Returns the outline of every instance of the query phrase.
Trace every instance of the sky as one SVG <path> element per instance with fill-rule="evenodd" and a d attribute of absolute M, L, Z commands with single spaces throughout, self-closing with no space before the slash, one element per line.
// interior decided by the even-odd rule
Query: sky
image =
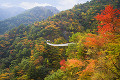
<path fill-rule="evenodd" d="M 64 10 L 71 9 L 74 5 L 80 3 L 78 4 L 82 3 L 81 4 L 86 2 L 91 0 L 0 0 L 0 7 L 4 8 L 11 7 L 15 7 L 13 6 L 20 7 L 21 7 L 25 9 L 29 9 L 34 7 L 37 6 L 51 6 L 55 7 L 59 10 L 61 11 Z"/>

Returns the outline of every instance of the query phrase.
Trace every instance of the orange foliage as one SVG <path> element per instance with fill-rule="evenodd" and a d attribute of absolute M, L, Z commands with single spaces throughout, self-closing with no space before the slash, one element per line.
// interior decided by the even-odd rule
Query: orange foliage
<path fill-rule="evenodd" d="M 101 33 L 99 34 L 105 35 L 107 31 L 108 32 L 112 33 L 110 32 L 120 31 L 120 20 L 119 13 L 120 15 L 120 10 L 114 9 L 113 10 L 113 6 L 108 5 L 108 6 L 104 8 L 106 9 L 102 11 L 101 14 L 99 14 L 95 17 L 97 21 L 98 20 L 100 22 L 99 25 L 101 26 L 98 26 L 98 33 Z"/>
<path fill-rule="evenodd" d="M 120 10 L 114 9 L 113 10 L 113 6 L 108 5 L 108 6 L 104 8 L 106 9 L 102 11 L 100 15 L 99 13 L 95 18 L 99 21 L 98 32 L 99 35 L 92 34 L 88 34 L 89 37 L 86 38 L 86 42 L 84 43 L 86 46 L 93 47 L 100 47 L 104 45 L 104 43 L 106 43 L 112 40 L 113 40 L 114 36 L 113 32 L 114 33 L 118 31 L 119 33 L 120 29 L 120 20 L 117 15 L 120 14 Z"/>
<path fill-rule="evenodd" d="M 22 71 L 21 69 L 20 71 L 16 73 L 19 75 L 23 75 L 24 73 L 23 69 Z"/>
<path fill-rule="evenodd" d="M 76 67 L 83 68 L 81 67 L 86 65 L 80 60 L 76 59 L 75 59 L 68 59 L 67 62 L 67 67 L 70 69 Z"/>
<path fill-rule="evenodd" d="M 36 44 L 35 47 L 37 51 L 42 52 L 45 50 L 43 45 L 40 45 Z"/>
<path fill-rule="evenodd" d="M 84 70 L 83 68 L 83 70 L 76 73 L 77 74 L 79 75 L 79 79 L 81 80 L 85 78 L 85 79 L 88 78 L 89 80 L 89 77 L 93 74 L 95 66 L 95 64 L 97 61 L 98 60 L 89 59 L 91 60 L 86 60 L 88 64 Z"/>
<path fill-rule="evenodd" d="M 84 44 L 85 46 L 90 47 L 100 47 L 104 45 L 105 42 L 106 44 L 106 39 L 104 37 L 98 36 L 94 34 L 90 34 L 89 32 L 88 36 L 90 36 L 86 38 L 86 42 Z"/>
<path fill-rule="evenodd" d="M 0 35 L 0 37 L 4 37 L 4 35 Z"/>
<path fill-rule="evenodd" d="M 14 53 L 13 52 L 13 50 L 10 50 L 10 54 Z"/>
<path fill-rule="evenodd" d="M 63 60 L 60 61 L 61 69 L 61 70 L 65 71 L 66 69 L 71 70 L 73 68 L 77 67 L 81 68 L 86 65 L 83 63 L 85 62 L 80 61 L 82 60 L 74 59 L 68 59 L 67 61 Z"/>
<path fill-rule="evenodd" d="M 43 57 L 41 56 L 39 56 L 38 59 L 37 58 L 34 62 L 35 65 L 40 64 L 42 63 Z"/>
<path fill-rule="evenodd" d="M 31 55 L 35 54 L 34 53 L 34 50 L 31 50 Z"/>

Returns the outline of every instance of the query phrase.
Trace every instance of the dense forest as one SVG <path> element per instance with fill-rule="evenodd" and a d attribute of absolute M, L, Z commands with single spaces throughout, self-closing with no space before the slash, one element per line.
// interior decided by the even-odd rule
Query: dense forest
<path fill-rule="evenodd" d="M 79 4 L 75 5 L 72 9 L 64 11 L 61 12 L 51 17 L 49 17 L 45 20 L 39 21 L 37 21 L 32 24 L 27 25 L 27 26 L 22 24 L 15 28 L 14 28 L 3 35 L 1 35 L 0 40 L 0 80 L 119 80 L 120 78 L 120 5 L 119 0 L 92 0 L 89 2 L 87 2 L 83 4 Z M 74 44 L 70 44 L 67 46 L 51 46 L 46 43 L 46 40 L 50 40 L 50 43 L 59 44 L 71 42 L 76 43 Z"/>
<path fill-rule="evenodd" d="M 37 21 L 41 21 L 48 18 L 48 17 L 53 16 L 53 15 L 58 13 L 60 11 L 58 10 L 54 7 L 50 6 L 45 6 L 47 7 L 35 7 L 31 9 L 25 11 L 18 15 L 11 18 L 6 19 L 2 21 L 0 21 L 0 34 L 3 34 L 8 31 L 15 27 L 17 27 L 21 24 L 23 24 L 27 26 L 29 24 L 31 24 Z"/>

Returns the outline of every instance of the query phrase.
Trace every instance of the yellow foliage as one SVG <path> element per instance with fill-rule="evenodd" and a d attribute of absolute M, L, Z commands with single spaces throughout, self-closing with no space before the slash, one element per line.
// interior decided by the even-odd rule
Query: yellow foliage
<path fill-rule="evenodd" d="M 30 59 L 33 61 L 35 58 L 32 56 L 30 56 Z"/>
<path fill-rule="evenodd" d="M 19 80 L 28 80 L 28 76 L 26 75 L 24 75 L 18 78 L 16 79 Z M 31 80 L 32 80 L 32 79 L 31 78 Z"/>
<path fill-rule="evenodd" d="M 19 75 L 23 75 L 23 70 L 19 70 L 21 71 L 17 72 Z"/>
<path fill-rule="evenodd" d="M 10 73 L 4 73 L 0 75 L 0 80 L 4 80 L 9 79 Z"/>
<path fill-rule="evenodd" d="M 45 50 L 43 45 L 40 45 L 36 44 L 35 47 L 37 51 L 42 52 Z"/>
<path fill-rule="evenodd" d="M 52 24 L 47 26 L 44 28 L 49 30 L 49 28 L 59 29 L 60 28 L 55 26 L 57 25 Z"/>

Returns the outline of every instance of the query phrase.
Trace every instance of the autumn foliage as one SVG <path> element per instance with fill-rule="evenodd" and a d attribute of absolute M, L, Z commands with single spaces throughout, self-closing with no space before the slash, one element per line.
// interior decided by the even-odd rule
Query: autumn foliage
<path fill-rule="evenodd" d="M 100 21 L 98 23 L 99 26 L 97 27 L 98 29 L 98 35 L 89 33 L 88 36 L 90 36 L 86 38 L 86 42 L 84 44 L 87 46 L 95 47 L 100 46 L 100 47 L 104 45 L 104 43 L 108 43 L 109 41 L 113 40 L 115 33 L 119 33 L 120 29 L 120 20 L 119 13 L 120 15 L 120 10 L 116 9 L 114 9 L 112 8 L 114 7 L 109 5 L 105 7 L 105 10 L 102 10 L 101 14 L 97 13 L 99 14 L 96 16 L 95 15 L 96 20 Z"/>
<path fill-rule="evenodd" d="M 99 13 L 95 18 L 97 18 L 95 19 L 99 21 L 98 32 L 100 34 L 105 35 L 107 32 L 112 33 L 118 31 L 116 32 L 120 31 L 120 10 L 116 9 L 113 9 L 113 6 L 108 5 L 108 6 L 104 8 L 106 9 L 102 11 L 100 15 Z"/>
<path fill-rule="evenodd" d="M 69 59 L 68 58 L 66 62 L 64 61 L 60 62 L 61 65 L 66 64 L 66 67 L 61 67 L 65 69 L 62 71 L 68 72 L 70 72 L 66 74 L 68 74 L 72 73 L 73 74 L 68 77 L 74 77 L 71 79 L 75 79 L 74 75 L 75 76 L 79 75 L 77 79 L 78 80 L 106 80 L 115 79 L 119 79 L 120 75 L 119 71 L 120 71 L 119 65 L 120 55 L 119 53 L 120 49 L 119 50 L 120 46 L 119 44 L 120 42 L 119 34 L 120 28 L 120 10 L 112 8 L 114 7 L 109 5 L 105 7 L 105 10 L 102 10 L 102 12 L 96 16 L 95 17 L 97 21 L 98 19 L 98 34 L 96 34 L 88 33 L 86 38 L 83 43 L 82 41 L 79 45 L 84 44 L 84 46 L 82 46 L 85 52 L 84 51 L 84 56 L 87 57 L 83 59 L 85 60 L 80 59 L 80 57 Z M 78 47 L 77 45 L 76 49 L 76 51 Z M 77 51 L 73 53 L 78 53 Z M 75 72 L 76 70 L 76 74 L 74 74 Z M 78 36 L 77 39 L 79 39 Z M 112 76 L 107 76 L 110 75 Z M 70 52 L 69 54 L 71 54 Z"/>
<path fill-rule="evenodd" d="M 20 27 L 14 29 L 7 33 L 2 37 L 0 39 L 0 80 L 35 80 L 90 80 L 119 80 L 120 78 L 120 18 L 120 10 L 112 8 L 114 7 L 112 6 L 117 7 L 117 6 L 106 5 L 106 2 L 103 6 L 103 2 L 108 1 L 108 0 L 93 0 L 93 1 L 83 4 L 77 5 L 72 9 L 60 12 L 60 13 L 48 18 L 47 20 L 43 20 L 40 22 L 35 22 L 34 24 L 26 26 L 18 26 Z M 53 46 L 47 45 L 46 40 L 50 39 L 50 43 L 57 44 L 61 44 L 71 42 L 67 47 L 65 46 L 66 47 Z M 94 3 L 94 2 L 98 3 L 97 5 L 92 3 Z M 112 1 L 114 0 L 109 0 L 109 2 Z M 106 6 L 105 8 L 104 10 L 104 6 Z M 100 10 L 102 10 L 101 12 L 100 14 Z M 98 13 L 97 15 L 95 14 Z M 71 43 L 73 42 L 74 44 Z"/>
<path fill-rule="evenodd" d="M 60 66 L 61 70 L 65 70 L 66 66 L 66 62 L 65 59 L 61 60 L 60 62 L 61 68 Z"/>

